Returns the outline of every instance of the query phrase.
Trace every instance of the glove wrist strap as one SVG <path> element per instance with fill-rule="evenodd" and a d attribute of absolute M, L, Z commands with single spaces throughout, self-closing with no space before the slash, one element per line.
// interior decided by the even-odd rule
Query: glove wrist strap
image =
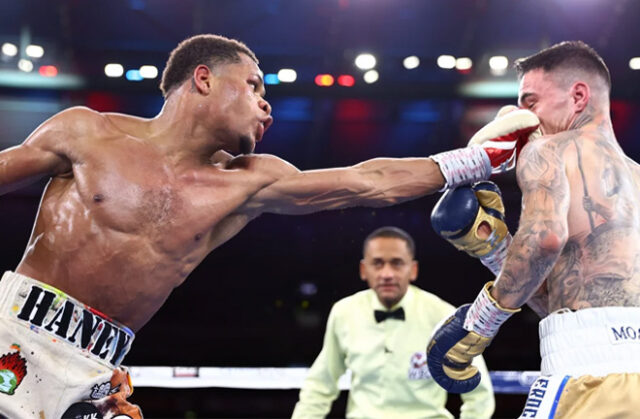
<path fill-rule="evenodd" d="M 498 276 L 501 270 L 507 255 L 507 252 L 512 240 L 512 235 L 508 232 L 504 239 L 488 254 L 479 258 L 482 264 L 486 267 L 496 276 Z"/>
<path fill-rule="evenodd" d="M 510 309 L 501 307 L 495 299 L 490 294 L 490 290 L 494 282 L 490 280 L 483 288 L 467 312 L 464 323 L 463 328 L 468 331 L 472 331 L 482 336 L 491 338 L 496 334 L 500 326 L 512 315 L 520 311 L 520 309 Z"/>
<path fill-rule="evenodd" d="M 430 158 L 438 164 L 446 182 L 444 187 L 440 191 L 456 187 L 460 185 L 473 183 L 482 180 L 488 179 L 492 171 L 491 162 L 486 152 L 480 146 L 471 146 L 431 155 Z"/>

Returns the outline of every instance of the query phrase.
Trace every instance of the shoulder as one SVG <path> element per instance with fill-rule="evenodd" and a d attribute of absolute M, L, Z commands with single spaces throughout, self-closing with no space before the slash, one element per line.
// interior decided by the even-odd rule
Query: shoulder
<path fill-rule="evenodd" d="M 333 305 L 332 310 L 335 314 L 343 314 L 347 312 L 356 307 L 366 306 L 370 306 L 371 302 L 372 294 L 375 295 L 372 290 L 368 289 L 367 290 L 363 290 L 356 293 L 343 298 L 339 300 Z"/>
<path fill-rule="evenodd" d="M 564 163 L 568 161 L 574 153 L 576 145 L 576 141 L 580 136 L 579 131 L 573 130 L 542 137 L 526 144 L 519 156 L 516 172 L 518 180 L 523 180 L 530 179 L 534 180 L 538 179 L 545 174 L 552 172 L 564 167 Z"/>
<path fill-rule="evenodd" d="M 273 177 L 277 179 L 278 178 L 292 174 L 298 173 L 299 171 L 294 165 L 276 156 L 269 154 L 251 154 L 247 155 L 242 155 L 234 157 L 230 157 L 222 162 L 224 169 L 235 170 L 241 169 L 259 172 Z"/>
<path fill-rule="evenodd" d="M 52 121 L 59 125 L 63 125 L 68 131 L 81 133 L 98 128 L 101 125 L 107 122 L 105 115 L 84 106 L 75 106 L 67 109 L 55 115 L 51 120 Z"/>
<path fill-rule="evenodd" d="M 33 146 L 58 152 L 67 150 L 67 145 L 76 143 L 75 140 L 93 138 L 95 134 L 104 123 L 104 118 L 101 114 L 86 107 L 79 106 L 69 108 L 56 114 L 40 125 L 27 139 L 24 144 L 27 146 Z"/>

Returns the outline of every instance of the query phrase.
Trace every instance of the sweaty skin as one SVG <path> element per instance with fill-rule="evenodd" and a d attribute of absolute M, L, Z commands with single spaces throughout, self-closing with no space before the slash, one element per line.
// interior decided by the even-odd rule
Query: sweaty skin
<path fill-rule="evenodd" d="M 235 235 L 250 221 L 263 213 L 302 214 L 323 210 L 358 206 L 386 206 L 432 193 L 444 186 L 444 180 L 436 163 L 428 158 L 404 159 L 374 159 L 351 167 L 302 172 L 276 156 L 247 154 L 234 157 L 229 153 L 250 152 L 271 123 L 271 108 L 264 98 L 262 74 L 255 62 L 241 53 L 241 62 L 220 65 L 213 71 L 202 65 L 195 69 L 192 77 L 170 94 L 161 113 L 153 119 L 144 119 L 120 114 L 100 113 L 81 107 L 63 111 L 44 123 L 21 145 L 0 152 L 0 195 L 47 176 L 52 177 L 45 190 L 29 244 L 16 271 L 54 286 L 137 331 L 153 316 L 170 294 L 210 252 Z"/>
<path fill-rule="evenodd" d="M 528 144 L 522 151 L 517 169 L 517 178 L 523 194 L 523 208 L 519 227 L 509 252 L 505 266 L 492 293 L 504 307 L 517 307 L 527 302 L 542 316 L 561 308 L 577 309 L 608 306 L 640 306 L 640 195 L 637 190 L 640 183 L 640 166 L 624 154 L 616 140 L 609 117 L 608 100 L 605 108 L 590 103 L 569 123 L 566 130 L 558 129 L 565 121 L 548 119 L 548 115 L 562 115 L 551 106 L 560 102 L 553 99 L 553 90 L 544 84 L 551 79 L 539 69 L 524 75 L 521 88 L 525 94 L 521 95 L 522 105 L 532 109 L 540 118 L 545 136 Z M 538 99 L 546 94 L 552 99 Z"/>

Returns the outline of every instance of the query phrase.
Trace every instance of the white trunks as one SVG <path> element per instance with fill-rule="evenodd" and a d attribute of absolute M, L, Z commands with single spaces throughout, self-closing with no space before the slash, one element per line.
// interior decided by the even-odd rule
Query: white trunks
<path fill-rule="evenodd" d="M 114 418 L 142 418 L 139 408 L 126 402 L 126 398 L 132 391 L 127 371 L 119 365 L 131 346 L 134 336 L 131 330 L 61 291 L 53 287 L 20 274 L 6 272 L 0 281 L 0 415 L 13 419 L 22 418 L 39 418 L 54 419 L 71 417 Z"/>

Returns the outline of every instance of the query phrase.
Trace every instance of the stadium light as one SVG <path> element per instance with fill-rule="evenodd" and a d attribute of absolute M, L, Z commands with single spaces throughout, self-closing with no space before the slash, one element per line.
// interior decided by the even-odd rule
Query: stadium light
<path fill-rule="evenodd" d="M 472 60 L 470 58 L 466 57 L 461 57 L 456 59 L 456 64 L 455 66 L 457 70 L 464 71 L 469 70 L 472 68 L 473 64 Z"/>
<path fill-rule="evenodd" d="M 364 70 L 369 70 L 375 67 L 377 62 L 375 56 L 369 53 L 364 53 L 357 56 L 355 60 L 355 64 L 359 69 Z"/>
<path fill-rule="evenodd" d="M 295 70 L 291 69 L 283 68 L 278 71 L 277 75 L 279 80 L 284 83 L 290 83 L 295 82 L 297 78 L 297 74 Z"/>
<path fill-rule="evenodd" d="M 120 64 L 114 63 L 110 63 L 106 65 L 105 64 L 104 71 L 106 76 L 109 77 L 113 78 L 120 77 L 124 74 L 124 69 L 122 65 Z"/>
<path fill-rule="evenodd" d="M 16 45 L 7 42 L 2 45 L 2 53 L 7 56 L 12 57 L 17 55 L 18 51 L 18 47 Z"/>
<path fill-rule="evenodd" d="M 375 70 L 368 70 L 363 76 L 365 82 L 369 84 L 375 83 L 379 78 L 379 73 Z"/>
<path fill-rule="evenodd" d="M 406 57 L 403 61 L 403 66 L 407 69 L 409 70 L 417 68 L 420 64 L 420 61 L 418 57 L 414 55 L 415 56 L 410 56 Z"/>
<path fill-rule="evenodd" d="M 152 65 L 142 65 L 139 70 L 140 76 L 146 79 L 155 79 L 158 75 L 158 68 Z"/>
<path fill-rule="evenodd" d="M 440 55 L 437 59 L 437 65 L 441 68 L 446 69 L 450 69 L 454 68 L 456 64 L 456 60 L 454 56 L 450 55 Z"/>
<path fill-rule="evenodd" d="M 44 50 L 42 46 L 31 44 L 26 47 L 25 51 L 26 55 L 32 58 L 41 58 L 44 54 Z"/>
<path fill-rule="evenodd" d="M 18 63 L 18 67 L 21 71 L 26 72 L 31 72 L 33 69 L 33 64 L 30 60 L 24 59 L 20 59 Z"/>

